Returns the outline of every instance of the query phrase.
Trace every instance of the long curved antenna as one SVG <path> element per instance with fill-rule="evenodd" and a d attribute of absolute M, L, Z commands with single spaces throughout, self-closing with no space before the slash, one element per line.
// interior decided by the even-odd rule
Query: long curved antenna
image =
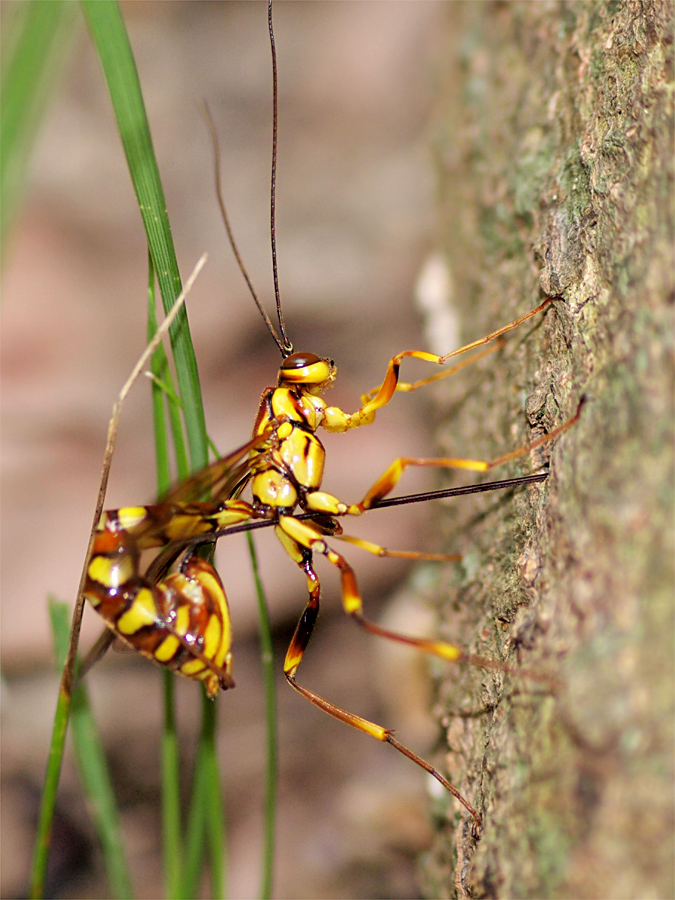
<path fill-rule="evenodd" d="M 268 22 L 272 60 L 273 78 L 273 140 L 271 178 L 271 202 L 270 223 L 271 245 L 274 285 L 277 314 L 280 330 L 283 341 L 282 353 L 285 357 L 293 353 L 293 347 L 287 336 L 284 322 L 279 289 L 276 247 L 275 213 L 276 207 L 276 173 L 277 151 L 278 107 L 277 61 L 272 19 L 272 0 L 268 0 Z"/>
<path fill-rule="evenodd" d="M 222 194 L 221 179 L 220 154 L 217 132 L 208 106 L 204 100 L 202 103 L 211 137 L 214 156 L 214 168 L 215 186 L 218 204 L 231 248 L 254 301 L 271 335 L 285 358 L 292 351 L 287 351 L 286 346 L 278 336 L 268 315 L 258 297 L 238 249 L 230 223 Z"/>

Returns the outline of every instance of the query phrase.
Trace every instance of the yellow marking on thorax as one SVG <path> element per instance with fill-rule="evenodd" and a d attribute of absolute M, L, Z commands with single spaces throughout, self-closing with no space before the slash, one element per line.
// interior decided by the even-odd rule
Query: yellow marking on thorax
<path fill-rule="evenodd" d="M 311 489 L 319 487 L 323 476 L 325 461 L 325 451 L 317 437 L 299 428 L 294 428 L 288 438 L 283 441 L 280 448 L 280 454 L 282 459 L 291 470 L 298 483 L 307 488 Z"/>
<path fill-rule="evenodd" d="M 325 401 L 320 397 L 308 394 L 302 397 L 300 403 L 308 424 L 314 432 L 323 421 L 325 417 L 325 412 L 327 405 Z"/>
<path fill-rule="evenodd" d="M 274 392 L 271 403 L 273 417 L 285 424 L 287 422 L 301 422 L 307 426 L 313 431 L 317 429 L 323 420 L 326 407 L 325 401 L 321 398 L 310 394 L 303 394 L 299 398 L 295 392 L 287 388 L 277 388 Z M 287 435 L 279 432 L 279 436 L 283 438 Z"/>
<path fill-rule="evenodd" d="M 271 403 L 272 413 L 275 418 L 280 421 L 288 420 L 295 421 L 303 421 L 304 417 L 296 396 L 289 388 L 277 388 L 272 395 Z"/>
<path fill-rule="evenodd" d="M 290 481 L 274 469 L 270 469 L 255 476 L 252 482 L 252 490 L 253 496 L 266 506 L 292 508 L 297 504 L 298 498 L 297 491 Z"/>

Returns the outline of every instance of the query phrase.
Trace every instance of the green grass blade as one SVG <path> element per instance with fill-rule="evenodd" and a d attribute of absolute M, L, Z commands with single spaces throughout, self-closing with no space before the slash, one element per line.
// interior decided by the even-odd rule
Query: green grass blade
<path fill-rule="evenodd" d="M 187 828 L 185 875 L 182 894 L 183 900 L 190 900 L 198 895 L 201 871 L 205 854 L 208 853 L 211 876 L 211 897 L 216 898 L 225 897 L 225 846 L 224 811 L 217 756 L 216 737 L 216 705 L 203 694 L 202 702 L 203 708 L 202 729 L 195 762 L 191 804 Z"/>
<path fill-rule="evenodd" d="M 157 492 L 159 496 L 168 489 L 171 477 L 169 448 L 166 433 L 166 423 L 164 413 L 164 395 L 154 379 L 151 383 L 151 393 L 153 416 L 153 427 L 155 450 Z M 147 328 L 146 339 L 149 343 L 157 332 L 158 326 L 156 312 L 155 273 L 151 254 L 148 252 L 148 287 Z M 168 373 L 168 361 L 161 342 L 150 360 L 150 370 L 155 379 L 166 378 Z M 184 444 L 181 430 L 181 444 Z"/>
<path fill-rule="evenodd" d="M 7 4 L 3 11 L 2 48 L 2 71 L 0 79 L 0 213 L 0 244 L 4 247 L 21 196 L 34 139 L 52 90 L 58 83 L 58 72 L 70 46 L 77 7 L 62 0 L 32 0 L 24 3 Z"/>
<path fill-rule="evenodd" d="M 58 696 L 57 705 L 51 739 L 37 827 L 35 847 L 31 865 L 29 897 L 33 900 L 38 900 L 44 896 L 45 883 L 50 846 L 51 832 L 62 763 L 71 705 L 71 697 L 61 689 Z"/>
<path fill-rule="evenodd" d="M 149 249 L 165 309 L 169 309 L 180 290 L 180 281 L 163 192 L 132 52 L 118 5 L 112 0 L 83 0 L 83 6 L 105 75 L 147 236 Z M 183 314 L 171 329 L 170 334 L 192 466 L 197 469 L 207 463 L 206 434 L 196 363 L 186 318 Z M 165 691 L 165 726 L 163 738 L 164 780 L 164 822 L 167 892 L 175 897 L 180 876 L 176 846 L 180 841 L 178 748 L 171 687 Z M 163 491 L 168 483 L 168 451 L 166 447 L 166 428 L 159 423 L 155 429 L 159 458 L 159 487 Z M 186 467 L 181 428 L 176 436 L 176 454 L 180 470 Z M 169 371 L 160 351 L 155 358 L 155 373 L 166 379 Z M 159 402 L 155 393 L 154 407 L 157 412 Z M 179 476 L 184 478 L 188 472 L 179 470 Z"/>
<path fill-rule="evenodd" d="M 190 470 L 184 435 L 182 415 L 182 405 L 173 387 L 173 379 L 164 347 L 161 343 L 153 356 L 151 364 L 152 382 L 152 396 L 157 478 L 157 496 L 162 497 L 170 487 L 172 481 L 169 458 L 169 448 L 165 409 L 168 409 L 170 428 L 176 463 L 177 480 L 181 481 L 187 478 Z M 148 340 L 157 331 L 157 325 L 154 290 L 152 290 L 148 306 Z"/>
<path fill-rule="evenodd" d="M 164 683 L 165 719 L 162 741 L 162 780 L 165 889 L 167 897 L 192 897 L 198 887 L 205 858 L 202 847 L 207 847 L 212 890 L 217 898 L 223 896 L 225 875 L 224 868 L 224 809 L 217 761 L 215 717 L 216 707 L 207 700 L 203 710 L 204 719 L 196 759 L 188 834 L 187 874 L 182 872 L 182 842 L 180 824 L 180 779 L 178 743 L 175 720 L 173 679 L 167 672 Z M 173 390 L 171 374 L 164 351 L 161 346 L 153 357 L 153 403 L 158 470 L 158 495 L 163 495 L 170 484 L 164 467 L 168 457 L 168 439 L 164 403 L 167 404 L 176 456 L 179 481 L 188 476 L 188 464 L 184 449 L 181 415 L 182 404 Z M 153 334 L 156 328 L 152 288 L 149 289 L 148 334 Z"/>
<path fill-rule="evenodd" d="M 113 0 L 81 0 L 101 60 L 144 224 L 165 310 L 169 308 L 180 290 L 180 280 L 164 197 L 133 56 L 119 7 Z M 208 460 L 205 424 L 195 357 L 187 324 L 187 318 L 184 314 L 176 322 L 170 333 L 177 378 L 182 403 L 192 468 L 204 467 Z M 173 758 L 173 750 L 168 749 L 173 741 L 171 736 L 172 726 L 168 722 L 166 730 L 168 755 Z"/>
<path fill-rule="evenodd" d="M 207 698 L 204 692 L 203 697 L 203 725 L 200 746 L 205 781 L 210 787 L 206 794 L 206 806 L 205 811 L 207 846 L 207 855 L 210 873 L 210 895 L 213 900 L 222 900 L 226 895 L 226 843 L 225 812 L 217 749 L 217 705 Z"/>
<path fill-rule="evenodd" d="M 180 755 L 176 716 L 174 674 L 166 670 L 163 674 L 163 702 L 164 712 L 160 754 L 161 758 L 162 838 L 165 896 L 173 899 L 179 897 L 182 880 L 182 832 L 180 802 L 181 790 Z M 165 408 L 165 395 L 157 380 L 152 380 L 151 387 L 157 480 L 157 493 L 160 497 L 167 491 L 171 481 L 169 446 Z M 158 328 L 156 313 L 155 274 L 151 254 L 148 254 L 148 317 L 147 340 L 151 340 Z M 186 454 L 182 420 L 179 414 L 173 436 L 179 471 L 187 474 L 189 467 Z M 155 379 L 172 379 L 164 346 L 160 343 L 151 360 L 151 371 Z"/>
<path fill-rule="evenodd" d="M 261 863 L 261 879 L 260 894 L 261 900 L 269 900 L 273 892 L 274 862 L 275 854 L 276 805 L 278 774 L 278 741 L 275 672 L 273 646 L 268 606 L 258 567 L 257 555 L 252 534 L 247 531 L 247 538 L 258 605 L 261 658 L 264 685 L 266 732 L 266 760 L 264 816 L 263 851 Z"/>
<path fill-rule="evenodd" d="M 111 898 L 127 898 L 132 896 L 131 878 L 124 854 L 120 824 L 111 781 L 102 741 L 94 720 L 85 684 L 81 683 L 75 687 L 72 697 L 71 721 L 72 737 L 78 767 L 87 798 L 89 807 L 101 844 Z M 63 669 L 69 640 L 70 624 L 70 610 L 68 604 L 50 600 L 49 609 L 54 639 L 58 668 Z"/>
<path fill-rule="evenodd" d="M 165 201 L 134 58 L 120 9 L 115 0 L 81 0 L 82 5 L 104 72 L 144 225 L 165 311 L 169 310 L 180 292 L 181 284 Z M 180 395 L 183 402 L 187 437 L 193 470 L 206 465 L 208 460 L 205 423 L 195 356 L 190 337 L 186 313 L 182 310 L 170 330 L 170 334 Z"/>
<path fill-rule="evenodd" d="M 164 721 L 161 742 L 162 800 L 162 837 L 165 895 L 170 900 L 180 897 L 183 861 L 181 816 L 180 807 L 180 754 L 175 711 L 175 676 L 167 670 L 163 675 Z"/>
<path fill-rule="evenodd" d="M 113 0 L 82 0 L 82 4 L 101 59 L 144 223 L 165 309 L 169 308 L 180 290 L 180 282 L 164 200 L 136 70 L 119 8 Z M 194 897 L 199 883 L 205 842 L 209 852 L 212 896 L 222 896 L 224 880 L 224 838 L 222 834 L 222 806 L 215 743 L 215 705 L 204 700 L 204 720 L 197 754 L 192 803 L 188 823 L 185 886 L 184 896 Z M 172 347 L 193 470 L 207 463 L 205 425 L 194 353 L 190 342 L 187 319 L 178 320 L 171 331 Z M 271 861 L 262 878 L 265 884 L 271 884 Z M 273 827 L 266 826 L 266 831 L 273 837 Z M 175 413 L 176 406 L 170 402 L 169 409 Z M 274 806 L 267 801 L 268 810 Z"/>
<path fill-rule="evenodd" d="M 204 813 L 205 802 L 205 796 L 208 790 L 202 758 L 203 753 L 201 743 L 196 754 L 186 835 L 185 854 L 185 861 L 183 873 L 183 882 L 179 896 L 183 900 L 189 900 L 193 897 L 197 896 L 204 857 L 205 834 L 207 825 Z"/>

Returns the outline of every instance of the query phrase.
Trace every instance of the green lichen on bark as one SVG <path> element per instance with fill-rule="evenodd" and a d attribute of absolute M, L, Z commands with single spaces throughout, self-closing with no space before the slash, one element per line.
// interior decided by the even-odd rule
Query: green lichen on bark
<path fill-rule="evenodd" d="M 549 674 L 560 683 L 554 691 L 530 678 L 471 670 L 452 672 L 439 686 L 438 708 L 448 736 L 450 777 L 485 816 L 484 836 L 476 844 L 464 819 L 441 816 L 438 843 L 423 867 L 429 896 L 654 898 L 673 896 L 673 557 L 673 296 L 673 6 L 667 2 L 454 4 L 449 7 L 448 83 L 436 121 L 445 245 L 467 341 L 490 331 L 537 304 L 541 295 L 563 294 L 539 321 L 522 326 L 497 355 L 464 372 L 448 390 L 440 445 L 453 455 L 494 457 L 551 429 L 573 414 L 582 394 L 589 398 L 577 427 L 511 470 L 525 473 L 550 456 L 551 473 L 545 485 L 449 507 L 444 527 L 449 544 L 465 553 L 465 562 L 448 578 L 441 610 L 443 633 L 478 653 Z"/>

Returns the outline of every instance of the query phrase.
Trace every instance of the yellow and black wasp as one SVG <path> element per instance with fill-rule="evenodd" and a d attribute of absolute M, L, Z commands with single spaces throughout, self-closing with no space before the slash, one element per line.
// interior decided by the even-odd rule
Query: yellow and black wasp
<path fill-rule="evenodd" d="M 544 437 L 493 460 L 397 457 L 357 503 L 348 503 L 322 488 L 325 452 L 317 431 L 342 432 L 373 423 L 378 410 L 387 405 L 398 391 L 412 391 L 450 374 L 499 345 L 502 336 L 547 308 L 555 298 L 549 298 L 505 326 L 444 356 L 420 350 L 406 350 L 390 358 L 382 384 L 362 396 L 360 406 L 351 414 L 328 404 L 321 394 L 336 380 L 335 362 L 307 351 L 295 352 L 286 330 L 278 285 L 275 228 L 275 201 L 277 109 L 276 61 L 270 0 L 268 10 L 274 77 L 274 130 L 272 159 L 271 238 L 278 332 L 260 302 L 244 267 L 232 235 L 219 190 L 218 195 L 230 242 L 259 310 L 282 356 L 275 385 L 263 390 L 250 441 L 187 480 L 157 504 L 105 511 L 98 525 L 87 562 L 84 593 L 115 636 L 156 663 L 190 679 L 203 682 L 209 698 L 234 685 L 231 673 L 232 632 L 225 589 L 214 565 L 193 553 L 195 542 L 214 540 L 232 528 L 271 524 L 284 549 L 305 575 L 309 597 L 286 654 L 283 670 L 290 686 L 326 713 L 379 740 L 388 743 L 428 771 L 465 806 L 479 828 L 481 816 L 437 770 L 396 739 L 391 730 L 341 708 L 301 684 L 295 678 L 319 614 L 321 586 L 314 564 L 315 555 L 323 556 L 340 573 L 343 611 L 366 631 L 445 659 L 504 669 L 504 665 L 468 654 L 453 644 L 395 633 L 366 619 L 355 572 L 343 554 L 335 549 L 335 541 L 347 542 L 376 555 L 428 559 L 439 558 L 422 552 L 395 552 L 368 541 L 343 534 L 341 521 L 382 505 L 408 467 L 458 468 L 482 473 L 525 454 L 561 433 L 576 420 L 576 416 Z M 478 352 L 441 372 L 409 384 L 398 376 L 403 360 L 409 357 L 441 366 L 473 350 Z M 142 553 L 152 548 L 160 551 L 150 567 L 144 567 Z"/>

